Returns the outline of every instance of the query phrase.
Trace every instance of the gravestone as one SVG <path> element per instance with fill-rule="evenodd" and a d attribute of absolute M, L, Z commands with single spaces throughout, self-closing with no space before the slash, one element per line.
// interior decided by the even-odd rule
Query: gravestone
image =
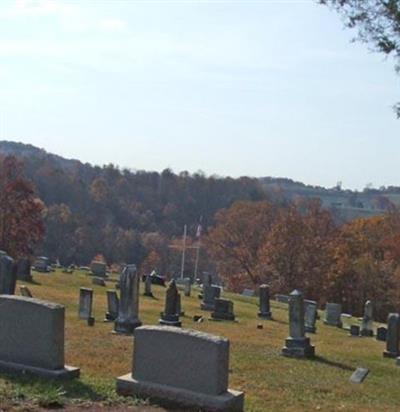
<path fill-rule="evenodd" d="M 369 370 L 365 368 L 357 368 L 355 372 L 352 375 L 349 382 L 359 384 L 363 382 L 366 378 L 369 373 Z"/>
<path fill-rule="evenodd" d="M 289 296 L 287 295 L 280 294 L 276 294 L 275 296 L 275 300 L 281 303 L 283 303 L 288 304 L 289 302 Z"/>
<path fill-rule="evenodd" d="M 20 258 L 17 262 L 17 279 L 25 281 L 32 281 L 31 270 L 31 266 L 29 258 Z"/>
<path fill-rule="evenodd" d="M 90 267 L 91 274 L 92 274 L 95 276 L 102 277 L 106 277 L 106 271 L 107 267 L 105 263 L 100 261 L 92 261 Z"/>
<path fill-rule="evenodd" d="M 20 290 L 21 296 L 22 296 L 30 298 L 32 298 L 32 295 L 29 289 L 29 288 L 24 285 L 22 285 L 20 286 Z"/>
<path fill-rule="evenodd" d="M 153 297 L 152 288 L 152 280 L 150 275 L 147 275 L 145 278 L 145 285 L 144 296 L 151 297 Z"/>
<path fill-rule="evenodd" d="M 175 281 L 173 279 L 169 284 L 166 292 L 165 303 L 165 308 L 161 315 L 159 322 L 160 325 L 164 325 L 171 326 L 180 327 L 181 323 L 179 319 L 178 309 L 178 292 Z"/>
<path fill-rule="evenodd" d="M 190 297 L 191 295 L 191 279 L 189 278 L 185 278 L 184 281 L 184 294 L 186 297 Z"/>
<path fill-rule="evenodd" d="M 372 302 L 368 300 L 365 304 L 364 311 L 364 315 L 362 320 L 361 329 L 361 336 L 373 337 L 373 306 Z"/>
<path fill-rule="evenodd" d="M 112 290 L 107 290 L 106 295 L 107 293 L 107 309 L 108 309 L 105 315 L 105 321 L 114 321 L 117 319 L 119 310 L 119 301 L 118 296 L 116 291 Z"/>
<path fill-rule="evenodd" d="M 259 288 L 259 308 L 258 317 L 262 319 L 266 319 L 267 320 L 272 319 L 272 316 L 270 306 L 270 293 L 269 286 L 267 285 L 261 285 Z"/>
<path fill-rule="evenodd" d="M 377 330 L 376 338 L 379 342 L 380 341 L 386 342 L 387 334 L 387 328 L 383 327 L 378 327 Z"/>
<path fill-rule="evenodd" d="M 39 272 L 46 273 L 50 272 L 50 265 L 49 258 L 48 258 L 44 256 L 40 256 L 42 257 L 37 257 L 34 263 L 34 269 Z"/>
<path fill-rule="evenodd" d="M 181 302 L 181 295 L 178 291 L 177 298 L 177 314 L 180 316 L 184 316 L 184 310 L 182 309 Z"/>
<path fill-rule="evenodd" d="M 103 278 L 96 276 L 92 278 L 92 284 L 99 286 L 101 286 L 105 287 L 106 285 L 104 278 Z"/>
<path fill-rule="evenodd" d="M 118 394 L 126 396 L 136 396 L 154 401 L 162 405 L 179 407 L 183 410 L 196 410 L 230 412 L 242 412 L 244 407 L 244 393 L 228 389 L 229 371 L 229 343 L 227 339 L 197 331 L 168 327 L 146 326 L 137 329 L 135 333 L 135 341 L 133 357 L 133 372 L 117 379 L 116 389 Z M 174 348 L 166 351 L 165 348 Z"/>
<path fill-rule="evenodd" d="M 223 320 L 234 321 L 235 317 L 233 307 L 234 306 L 232 301 L 218 298 L 219 299 L 215 299 L 215 305 L 214 310 L 211 314 L 211 319 L 214 320 Z"/>
<path fill-rule="evenodd" d="M 324 323 L 324 324 L 341 328 L 342 327 L 341 316 L 342 308 L 340 304 L 332 303 L 327 303 L 326 306 L 326 311 L 325 315 L 326 317 Z"/>
<path fill-rule="evenodd" d="M 309 301 L 305 306 L 305 316 L 304 320 L 305 328 L 305 332 L 310 333 L 316 333 L 317 308 L 317 306 L 316 302 L 313 302 Z"/>
<path fill-rule="evenodd" d="M 65 310 L 62 305 L 20 296 L 2 295 L 0 299 L 0 317 L 1 321 L 0 336 L 0 371 L 7 373 L 29 373 L 44 378 L 71 378 L 79 376 L 79 369 L 64 365 L 64 324 Z"/>
<path fill-rule="evenodd" d="M 251 289 L 244 289 L 242 292 L 242 296 L 253 297 L 255 295 L 255 291 Z"/>
<path fill-rule="evenodd" d="M 302 292 L 295 290 L 289 295 L 289 332 L 290 336 L 286 339 L 285 344 L 282 350 L 282 354 L 289 357 L 308 358 L 314 357 L 315 351 L 314 346 L 310 345 L 310 338 L 305 337 L 304 314 L 304 304 Z"/>
<path fill-rule="evenodd" d="M 204 286 L 203 287 L 203 300 L 201 304 L 201 309 L 204 310 L 210 311 L 214 310 L 215 299 L 220 298 L 220 295 L 221 291 L 220 287 L 211 285 L 212 286 L 206 285 Z"/>
<path fill-rule="evenodd" d="M 16 279 L 17 281 L 16 274 L 16 267 L 13 259 L 9 256 L 5 254 L 0 254 L 0 294 L 15 295 Z"/>
<path fill-rule="evenodd" d="M 342 327 L 344 330 L 349 331 L 350 331 L 352 319 L 352 315 L 347 313 L 342 313 L 341 315 Z"/>
<path fill-rule="evenodd" d="M 80 289 L 79 304 L 79 309 L 78 314 L 80 319 L 82 319 L 86 320 L 90 317 L 92 316 L 93 293 L 93 290 L 88 288 L 81 287 Z"/>
<path fill-rule="evenodd" d="M 115 321 L 114 329 L 114 333 L 132 335 L 135 329 L 136 328 L 142 325 L 142 323 L 139 319 L 138 315 L 139 311 L 139 290 L 140 278 L 135 265 L 126 265 L 120 277 L 120 299 L 118 317 Z"/>
<path fill-rule="evenodd" d="M 350 328 L 350 336 L 353 337 L 359 337 L 360 335 L 360 326 L 356 325 L 351 325 Z"/>
<path fill-rule="evenodd" d="M 383 354 L 385 356 L 383 357 L 396 358 L 399 356 L 399 351 L 400 329 L 400 315 L 397 313 L 390 313 L 388 317 L 387 325 L 386 348 Z"/>

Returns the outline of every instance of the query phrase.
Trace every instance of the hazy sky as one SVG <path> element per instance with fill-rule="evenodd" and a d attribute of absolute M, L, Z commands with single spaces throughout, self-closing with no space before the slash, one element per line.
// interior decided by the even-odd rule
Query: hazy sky
<path fill-rule="evenodd" d="M 355 33 L 344 29 L 337 14 L 311 0 L 219 1 L 150 1 L 0 1 L 0 139 L 15 140 L 33 144 L 58 154 L 97 164 L 113 163 L 134 169 L 161 170 L 169 166 L 176 171 L 202 169 L 208 174 L 288 177 L 311 184 L 332 186 L 338 181 L 351 188 L 363 188 L 369 181 L 375 185 L 400 185 L 400 124 L 390 107 L 400 99 L 399 78 L 394 75 L 393 62 L 368 51 L 367 46 L 350 42 Z"/>

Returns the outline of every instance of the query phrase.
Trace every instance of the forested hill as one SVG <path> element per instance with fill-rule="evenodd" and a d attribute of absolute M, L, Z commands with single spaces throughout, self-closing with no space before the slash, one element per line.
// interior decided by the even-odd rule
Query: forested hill
<path fill-rule="evenodd" d="M 65 262 L 88 263 L 96 253 L 101 253 L 111 262 L 142 262 L 148 250 L 163 245 L 163 251 L 170 239 L 182 235 L 183 225 L 188 224 L 188 234 L 194 237 L 200 218 L 204 227 L 211 225 L 216 212 L 238 200 L 261 200 L 268 199 L 282 204 L 297 197 L 317 197 L 340 218 L 348 219 L 355 217 L 381 213 L 392 202 L 396 203 L 400 193 L 400 189 L 393 188 L 383 191 L 368 190 L 360 193 L 335 189 L 316 188 L 286 179 L 268 178 L 259 179 L 246 177 L 237 178 L 209 176 L 199 173 L 191 174 L 184 172 L 177 174 L 168 169 L 160 173 L 121 169 L 111 164 L 101 167 L 63 158 L 30 145 L 20 143 L 0 141 L 0 155 L 13 155 L 23 160 L 26 174 L 35 184 L 39 196 L 47 207 L 46 223 L 46 236 L 40 252 Z"/>

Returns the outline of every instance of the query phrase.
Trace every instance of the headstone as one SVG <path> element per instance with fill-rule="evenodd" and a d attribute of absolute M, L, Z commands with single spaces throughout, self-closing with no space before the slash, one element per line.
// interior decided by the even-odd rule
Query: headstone
<path fill-rule="evenodd" d="M 32 281 L 31 270 L 31 266 L 29 258 L 19 258 L 17 262 L 17 279 L 25 281 Z"/>
<path fill-rule="evenodd" d="M 144 296 L 153 297 L 152 290 L 152 280 L 150 275 L 147 275 L 145 279 L 145 287 Z"/>
<path fill-rule="evenodd" d="M 386 342 L 387 334 L 387 328 L 383 327 L 378 327 L 377 330 L 376 338 L 379 342 L 380 341 Z"/>
<path fill-rule="evenodd" d="M 315 351 L 314 346 L 310 345 L 310 338 L 305 337 L 304 314 L 304 307 L 303 296 L 301 292 L 295 289 L 289 296 L 289 332 L 290 336 L 286 339 L 285 344 L 282 350 L 282 355 L 290 357 L 309 358 L 314 357 Z"/>
<path fill-rule="evenodd" d="M 30 298 L 32 298 L 32 295 L 28 287 L 24 285 L 22 285 L 20 286 L 20 290 L 21 296 L 22 296 Z"/>
<path fill-rule="evenodd" d="M 46 273 L 50 272 L 50 265 L 49 258 L 48 258 L 44 256 L 40 256 L 42 257 L 37 257 L 34 263 L 34 269 L 39 272 Z"/>
<path fill-rule="evenodd" d="M 357 368 L 355 372 L 352 375 L 349 382 L 359 384 L 363 382 L 366 378 L 369 373 L 369 370 L 365 368 Z"/>
<path fill-rule="evenodd" d="M 116 389 L 118 394 L 126 396 L 139 396 L 146 399 L 148 398 L 162 405 L 176 406 L 184 410 L 198 410 L 228 412 L 243 412 L 244 393 L 228 389 L 229 369 L 229 343 L 227 339 L 197 331 L 168 327 L 146 326 L 136 329 L 135 334 L 135 341 L 133 359 L 133 372 L 117 379 Z M 174 348 L 166 351 L 165 348 Z"/>
<path fill-rule="evenodd" d="M 361 329 L 361 336 L 373 337 L 373 306 L 372 302 L 368 300 L 365 304 L 364 311 L 364 315 L 362 320 Z"/>
<path fill-rule="evenodd" d="M 350 336 L 353 337 L 359 337 L 360 335 L 360 326 L 356 325 L 351 325 L 350 328 Z"/>
<path fill-rule="evenodd" d="M 400 315 L 397 313 L 390 313 L 388 317 L 387 325 L 386 348 L 383 354 L 385 356 L 383 357 L 396 358 L 399 356 L 399 351 L 400 329 Z"/>
<path fill-rule="evenodd" d="M 289 297 L 288 295 L 276 294 L 275 296 L 275 300 L 281 303 L 283 303 L 288 304 L 289 302 Z"/>
<path fill-rule="evenodd" d="M 259 310 L 258 317 L 262 319 L 272 319 L 272 316 L 270 306 L 270 291 L 269 286 L 264 284 L 260 286 L 259 291 Z"/>
<path fill-rule="evenodd" d="M 184 294 L 186 297 L 190 297 L 191 295 L 191 279 L 189 278 L 185 278 L 184 281 Z"/>
<path fill-rule="evenodd" d="M 305 316 L 304 320 L 305 328 L 305 332 L 310 333 L 316 333 L 317 308 L 317 306 L 316 302 L 313 302 L 309 301 L 305 306 Z"/>
<path fill-rule="evenodd" d="M 342 308 L 340 304 L 332 303 L 327 303 L 326 306 L 326 311 L 325 315 L 326 317 L 324 322 L 326 325 L 333 326 L 341 328 L 342 327 L 341 316 Z"/>
<path fill-rule="evenodd" d="M 120 300 L 118 317 L 115 322 L 114 331 L 115 333 L 132 335 L 135 329 L 143 324 L 139 319 L 138 315 L 139 311 L 139 287 L 140 279 L 135 265 L 127 265 L 123 270 L 120 279 Z"/>
<path fill-rule="evenodd" d="M 255 295 L 255 291 L 251 289 L 244 289 L 242 292 L 242 296 L 253 297 Z"/>
<path fill-rule="evenodd" d="M 0 257 L 0 294 L 15 295 L 16 279 L 16 268 L 13 259 L 9 256 L 3 253 Z"/>
<path fill-rule="evenodd" d="M 184 316 L 184 310 L 182 309 L 181 302 L 181 295 L 178 291 L 177 298 L 177 314 L 180 316 Z"/>
<path fill-rule="evenodd" d="M 86 320 L 90 317 L 92 316 L 93 291 L 92 289 L 82 287 L 80 288 L 79 305 L 79 310 L 78 314 L 80 319 L 82 319 Z"/>
<path fill-rule="evenodd" d="M 220 296 L 221 291 L 220 287 L 211 285 L 212 286 L 206 285 L 204 286 L 203 287 L 203 301 L 201 304 L 201 309 L 204 310 L 210 311 L 214 310 L 215 299 L 219 298 Z"/>
<path fill-rule="evenodd" d="M 223 320 L 234 321 L 235 317 L 233 309 L 233 302 L 229 300 L 223 299 L 217 298 L 219 299 L 215 299 L 214 311 L 211 314 L 211 319 L 214 320 Z"/>
<path fill-rule="evenodd" d="M 99 286 L 101 286 L 105 287 L 106 285 L 104 278 L 98 277 L 96 276 L 92 278 L 92 284 Z"/>
<path fill-rule="evenodd" d="M 106 272 L 107 266 L 104 262 L 98 261 L 92 261 L 90 267 L 91 273 L 95 276 L 102 277 L 106 277 Z"/>
<path fill-rule="evenodd" d="M 112 290 L 107 290 L 106 295 L 107 293 L 107 303 L 108 309 L 105 315 L 105 321 L 114 321 L 117 319 L 119 310 L 119 301 L 118 296 L 116 291 Z"/>
<path fill-rule="evenodd" d="M 0 371 L 8 373 L 28 373 L 45 378 L 71 378 L 79 376 L 79 369 L 64 365 L 64 324 L 65 310 L 62 305 L 31 298 L 19 296 L 1 295 L 0 300 L 0 317 L 1 321 L 0 336 Z"/>
<path fill-rule="evenodd" d="M 342 313 L 341 315 L 342 327 L 344 330 L 349 331 L 350 331 L 352 319 L 352 315 L 347 313 Z"/>
<path fill-rule="evenodd" d="M 161 317 L 158 324 L 162 325 L 181 327 L 181 322 L 179 321 L 178 306 L 178 292 L 175 281 L 173 279 L 169 284 L 166 293 L 165 303 L 165 307 L 164 312 L 161 313 Z"/>

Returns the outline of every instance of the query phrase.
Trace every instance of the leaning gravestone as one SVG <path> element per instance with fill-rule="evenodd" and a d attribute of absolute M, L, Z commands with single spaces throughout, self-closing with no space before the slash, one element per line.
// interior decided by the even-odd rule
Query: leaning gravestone
<path fill-rule="evenodd" d="M 377 329 L 376 338 L 379 342 L 380 341 L 386 342 L 387 334 L 387 328 L 383 327 L 378 327 Z"/>
<path fill-rule="evenodd" d="M 92 318 L 92 312 L 93 294 L 93 290 L 88 288 L 81 287 L 80 289 L 79 304 L 79 310 L 78 314 L 80 319 L 88 320 L 91 316 Z"/>
<path fill-rule="evenodd" d="M 139 288 L 140 278 L 135 265 L 131 264 L 132 265 L 126 265 L 120 277 L 120 300 L 118 317 L 115 322 L 114 333 L 132 335 L 136 328 L 142 325 L 142 323 L 139 319 Z"/>
<path fill-rule="evenodd" d="M 372 302 L 368 300 L 365 304 L 364 313 L 361 326 L 361 336 L 373 337 L 373 306 Z"/>
<path fill-rule="evenodd" d="M 20 286 L 20 290 L 21 296 L 22 296 L 30 298 L 32 298 L 32 295 L 28 287 L 24 285 L 22 285 Z"/>
<path fill-rule="evenodd" d="M 29 258 L 19 258 L 17 262 L 17 279 L 25 281 L 32 281 L 31 270 L 31 266 Z"/>
<path fill-rule="evenodd" d="M 64 326 L 65 310 L 62 305 L 20 296 L 1 295 L 0 300 L 0 317 L 1 321 L 0 336 L 0 371 L 11 373 L 28 373 L 45 378 L 73 378 L 79 376 L 79 368 L 64 366 Z"/>
<path fill-rule="evenodd" d="M 305 317 L 304 321 L 305 327 L 305 332 L 310 333 L 316 333 L 317 308 L 317 306 L 316 302 L 313 302 L 309 301 L 305 306 Z"/>
<path fill-rule="evenodd" d="M 233 302 L 229 300 L 223 299 L 215 299 L 215 305 L 214 310 L 211 314 L 211 319 L 214 320 L 223 320 L 234 321 L 235 317 L 233 309 Z"/>
<path fill-rule="evenodd" d="M 270 293 L 269 286 L 264 284 L 259 287 L 259 309 L 258 316 L 259 318 L 268 320 L 273 318 L 272 317 L 270 307 Z"/>
<path fill-rule="evenodd" d="M 227 339 L 193 330 L 185 330 L 169 327 L 146 326 L 136 329 L 135 334 L 135 341 L 133 359 L 133 372 L 117 379 L 116 389 L 118 394 L 128 396 L 137 396 L 154 400 L 159 404 L 174 405 L 185 410 L 197 410 L 231 412 L 243 412 L 244 393 L 228 389 L 229 369 L 229 343 Z M 174 348 L 174 350 L 165 350 L 165 348 Z"/>
<path fill-rule="evenodd" d="M 178 311 L 180 312 L 179 303 L 178 305 L 179 294 L 174 279 L 169 284 L 166 292 L 165 305 L 164 312 L 162 312 L 159 322 L 160 325 L 165 325 L 169 326 L 180 327 L 181 323 L 179 319 L 180 314 Z"/>
<path fill-rule="evenodd" d="M 290 357 L 309 358 L 314 357 L 315 351 L 314 346 L 310 345 L 310 338 L 305 337 L 304 314 L 304 303 L 302 293 L 295 289 L 289 296 L 289 332 L 290 336 L 286 339 L 285 344 L 282 350 L 282 355 Z"/>
<path fill-rule="evenodd" d="M 386 340 L 386 349 L 383 353 L 384 357 L 395 358 L 399 356 L 399 352 L 400 330 L 400 315 L 397 313 L 391 313 L 388 317 L 387 333 Z"/>
<path fill-rule="evenodd" d="M 220 287 L 211 285 L 207 285 L 203 286 L 203 300 L 201 304 L 201 309 L 204 310 L 210 311 L 214 310 L 215 299 L 219 298 L 220 296 L 221 291 Z"/>
<path fill-rule="evenodd" d="M 326 325 L 333 326 L 341 328 L 342 327 L 341 316 L 342 308 L 340 304 L 332 303 L 327 303 L 326 306 L 326 317 L 324 322 Z"/>
<path fill-rule="evenodd" d="M 153 297 L 152 288 L 152 280 L 150 275 L 147 275 L 145 278 L 145 287 L 144 296 L 151 297 Z"/>
<path fill-rule="evenodd" d="M 0 254 L 0 294 L 15 295 L 16 279 L 17 281 L 16 274 L 16 268 L 13 259 L 9 256 L 5 254 Z"/>
<path fill-rule="evenodd" d="M 105 321 L 114 321 L 117 319 L 119 310 L 119 301 L 118 296 L 116 291 L 112 290 L 107 290 L 106 295 L 107 293 L 107 301 L 108 309 L 105 315 Z"/>

